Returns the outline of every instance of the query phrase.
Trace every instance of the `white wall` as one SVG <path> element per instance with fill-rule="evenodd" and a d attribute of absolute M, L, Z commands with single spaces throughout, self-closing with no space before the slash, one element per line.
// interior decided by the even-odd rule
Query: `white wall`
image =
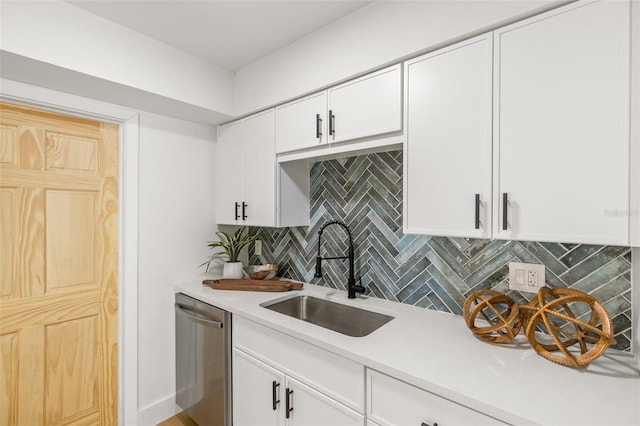
<path fill-rule="evenodd" d="M 170 99 L 191 106 L 230 115 L 233 113 L 233 92 L 234 76 L 231 72 L 112 22 L 59 0 L 44 1 L 0 1 L 0 50 L 14 55 L 2 56 L 3 62 L 17 60 L 21 57 L 58 67 L 111 83 L 117 84 Z M 32 84 L 36 82 L 24 80 L 18 72 L 11 76 L 3 73 L 4 77 Z M 51 86 L 55 81 L 45 87 L 61 90 L 66 88 Z M 19 68 L 20 64 L 11 69 Z"/>
<path fill-rule="evenodd" d="M 139 248 L 138 314 L 138 420 L 141 425 L 152 425 L 174 414 L 175 379 L 173 285 L 179 282 L 201 281 L 203 269 L 199 267 L 211 250 L 205 245 L 213 236 L 216 229 L 215 220 L 216 145 L 215 128 L 143 112 L 140 117 L 139 180 Z"/>
<path fill-rule="evenodd" d="M 321 88 L 425 50 L 470 35 L 520 16 L 531 14 L 535 10 L 552 7 L 556 2 L 549 0 L 508 1 L 439 1 L 381 1 L 372 3 L 283 49 L 236 72 L 235 110 L 237 114 L 245 114 Z"/>

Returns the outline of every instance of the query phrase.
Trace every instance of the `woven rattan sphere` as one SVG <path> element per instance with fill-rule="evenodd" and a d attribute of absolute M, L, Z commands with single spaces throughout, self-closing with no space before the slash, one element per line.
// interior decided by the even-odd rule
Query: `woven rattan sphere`
<path fill-rule="evenodd" d="M 478 290 L 470 295 L 466 300 L 463 306 L 463 313 L 465 322 L 474 335 L 478 338 L 485 341 L 493 343 L 504 343 L 511 342 L 519 332 L 521 328 L 521 319 L 518 305 L 508 296 L 502 293 L 492 290 Z M 478 321 L 478 316 L 482 317 L 483 321 Z"/>
<path fill-rule="evenodd" d="M 523 312 L 523 327 L 528 341 L 540 355 L 551 361 L 562 365 L 574 367 L 583 367 L 603 354 L 610 345 L 615 342 L 612 322 L 604 307 L 594 298 L 580 291 L 569 289 L 551 289 L 547 287 L 542 287 L 535 298 L 528 304 L 520 307 Z"/>

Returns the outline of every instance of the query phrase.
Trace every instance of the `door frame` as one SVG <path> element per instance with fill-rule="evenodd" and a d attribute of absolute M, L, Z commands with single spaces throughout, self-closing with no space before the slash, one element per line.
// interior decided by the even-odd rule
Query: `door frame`
<path fill-rule="evenodd" d="M 0 101 L 54 112 L 117 124 L 119 128 L 118 176 L 119 178 L 118 211 L 118 344 L 118 424 L 137 424 L 138 404 L 137 322 L 138 276 L 138 175 L 139 153 L 139 111 L 91 99 L 0 78 Z"/>

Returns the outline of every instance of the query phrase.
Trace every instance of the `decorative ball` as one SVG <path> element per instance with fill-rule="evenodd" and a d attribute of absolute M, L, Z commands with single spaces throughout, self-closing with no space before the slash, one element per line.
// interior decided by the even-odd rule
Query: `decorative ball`
<path fill-rule="evenodd" d="M 466 300 L 463 306 L 463 313 L 465 322 L 474 335 L 478 338 L 485 341 L 493 343 L 507 343 L 512 341 L 519 332 L 522 324 L 518 305 L 508 296 L 502 293 L 492 290 L 478 290 L 470 295 Z M 478 319 L 479 315 L 483 320 Z"/>
<path fill-rule="evenodd" d="M 613 326 L 610 317 L 602 305 L 593 297 L 580 291 L 569 289 L 551 289 L 547 287 L 541 287 L 536 297 L 526 305 L 520 307 L 523 312 L 523 326 L 527 340 L 541 356 L 553 362 L 570 367 L 583 367 L 603 354 L 610 345 L 615 342 Z"/>

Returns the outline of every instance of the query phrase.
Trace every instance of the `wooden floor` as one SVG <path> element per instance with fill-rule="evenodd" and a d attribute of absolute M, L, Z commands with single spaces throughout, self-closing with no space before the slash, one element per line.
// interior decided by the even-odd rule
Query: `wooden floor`
<path fill-rule="evenodd" d="M 176 415 L 160 423 L 158 426 L 199 426 L 195 422 L 188 417 L 184 412 L 181 412 Z"/>

